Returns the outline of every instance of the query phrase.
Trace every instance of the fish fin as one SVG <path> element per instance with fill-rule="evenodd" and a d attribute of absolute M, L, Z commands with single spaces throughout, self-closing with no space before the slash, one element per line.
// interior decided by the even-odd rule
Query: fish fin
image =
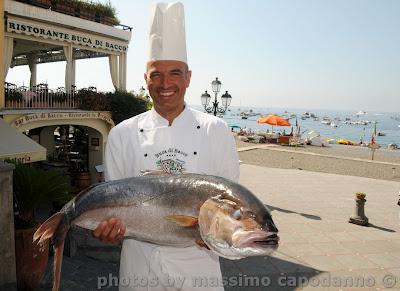
<path fill-rule="evenodd" d="M 53 247 L 54 251 L 54 257 L 53 276 L 53 284 L 52 291 L 58 291 L 60 286 L 61 269 L 63 257 L 64 241 L 63 241 L 58 245 Z"/>
<path fill-rule="evenodd" d="M 196 239 L 195 242 L 198 246 L 203 247 L 209 250 L 210 250 L 210 249 L 206 243 L 201 239 Z"/>
<path fill-rule="evenodd" d="M 63 214 L 58 212 L 46 220 L 36 231 L 33 236 L 33 242 L 37 241 L 39 238 L 39 243 L 40 243 L 52 237 L 53 237 L 54 234 L 59 225 L 62 218 Z"/>
<path fill-rule="evenodd" d="M 159 175 L 169 175 L 169 174 L 161 170 L 146 170 L 142 172 L 142 176 L 146 176 Z"/>
<path fill-rule="evenodd" d="M 179 225 L 185 227 L 191 227 L 197 225 L 198 225 L 198 219 L 197 217 L 182 215 L 170 215 L 165 217 L 166 219 Z"/>

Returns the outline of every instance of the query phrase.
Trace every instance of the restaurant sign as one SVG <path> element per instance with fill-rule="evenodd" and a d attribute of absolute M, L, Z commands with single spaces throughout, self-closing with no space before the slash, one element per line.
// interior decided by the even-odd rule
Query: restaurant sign
<path fill-rule="evenodd" d="M 93 48 L 98 48 L 113 51 L 122 52 L 126 52 L 128 48 L 127 43 L 121 41 L 98 36 L 93 34 L 89 34 L 73 30 L 64 29 L 57 26 L 50 26 L 40 23 L 12 18 L 8 18 L 7 23 L 7 32 L 11 32 L 49 39 L 86 46 Z"/>
<path fill-rule="evenodd" d="M 78 112 L 62 113 L 48 112 L 46 113 L 38 113 L 25 115 L 15 120 L 11 123 L 11 127 L 18 128 L 22 126 L 31 122 L 39 121 L 52 120 L 63 120 L 80 119 L 78 120 L 85 119 L 98 119 L 103 120 L 114 127 L 114 123 L 109 114 L 102 112 Z"/>

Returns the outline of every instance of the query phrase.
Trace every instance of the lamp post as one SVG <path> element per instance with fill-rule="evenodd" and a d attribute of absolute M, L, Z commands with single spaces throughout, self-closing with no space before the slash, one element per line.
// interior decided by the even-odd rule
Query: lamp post
<path fill-rule="evenodd" d="M 218 107 L 219 103 L 217 100 L 217 94 L 219 93 L 222 83 L 216 77 L 216 79 L 212 81 L 211 86 L 212 84 L 212 89 L 215 94 L 215 97 L 211 107 L 208 106 L 211 98 L 210 94 L 208 94 L 206 90 L 201 96 L 201 98 L 202 104 L 207 113 L 213 113 L 215 117 L 218 113 L 225 113 L 225 112 L 230 105 L 232 97 L 227 90 L 221 97 L 222 107 Z"/>

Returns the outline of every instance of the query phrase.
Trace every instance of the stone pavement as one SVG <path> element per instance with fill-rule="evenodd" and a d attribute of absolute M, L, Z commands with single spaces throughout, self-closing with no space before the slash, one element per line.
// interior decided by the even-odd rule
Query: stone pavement
<path fill-rule="evenodd" d="M 400 208 L 397 203 L 400 184 L 396 182 L 349 176 L 302 171 L 303 170 L 270 168 L 241 164 L 241 182 L 256 194 L 271 208 L 274 220 L 280 232 L 280 248 L 271 257 L 256 257 L 235 261 L 221 260 L 222 271 L 227 280 L 226 290 L 400 290 Z M 101 277 L 118 276 L 118 264 L 101 262 L 78 255 L 72 258 L 64 257 L 62 277 L 62 290 L 97 290 L 97 284 Z M 365 212 L 371 223 L 370 227 L 359 226 L 346 222 L 354 214 L 355 204 L 355 192 L 363 192 L 367 194 Z M 43 281 L 41 290 L 51 290 L 50 266 L 49 271 Z M 107 286 L 101 290 L 118 290 L 113 286 Z"/>

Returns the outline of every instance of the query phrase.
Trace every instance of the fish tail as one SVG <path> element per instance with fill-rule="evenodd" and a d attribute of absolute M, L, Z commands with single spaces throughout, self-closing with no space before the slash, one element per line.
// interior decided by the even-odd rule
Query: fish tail
<path fill-rule="evenodd" d="M 63 214 L 58 212 L 46 220 L 36 231 L 33 236 L 33 242 L 34 242 L 38 240 L 40 241 L 37 243 L 41 243 L 50 238 L 52 238 L 62 219 Z"/>
<path fill-rule="evenodd" d="M 64 241 L 64 240 L 57 246 L 53 246 L 54 252 L 54 257 L 53 276 L 53 284 L 52 291 L 58 291 L 60 286 L 61 269 L 63 257 Z"/>
<path fill-rule="evenodd" d="M 54 253 L 53 283 L 53 291 L 58 291 L 60 284 L 60 279 L 64 245 L 65 238 L 70 227 L 70 225 L 67 221 L 65 214 L 58 212 L 45 221 L 36 231 L 33 237 L 34 242 L 38 240 L 40 244 L 41 243 L 48 239 L 52 238 Z"/>

